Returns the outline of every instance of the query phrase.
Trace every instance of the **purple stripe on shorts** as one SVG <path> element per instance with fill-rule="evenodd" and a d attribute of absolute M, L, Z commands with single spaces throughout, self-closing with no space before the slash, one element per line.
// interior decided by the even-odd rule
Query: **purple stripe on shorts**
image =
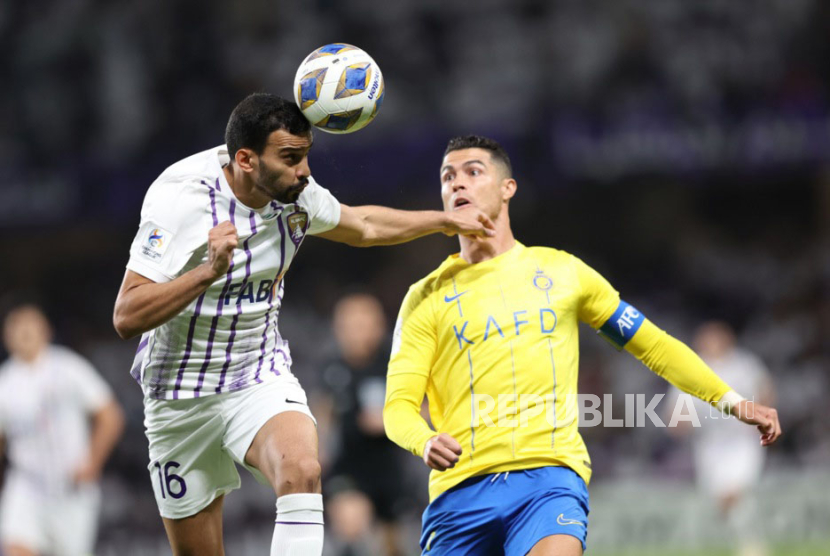
<path fill-rule="evenodd" d="M 221 191 L 220 182 L 220 180 L 218 176 L 216 179 L 215 186 L 217 191 Z"/>
<path fill-rule="evenodd" d="M 219 297 L 217 305 L 216 313 L 212 319 L 208 338 L 208 342 L 205 354 L 205 358 L 198 375 L 197 385 L 194 390 L 194 397 L 199 397 L 204 381 L 207 368 L 211 361 L 212 350 L 219 319 L 222 315 L 222 311 L 224 300 L 230 286 L 234 267 L 233 259 L 232 258 L 227 272 L 225 283 Z M 230 222 L 235 225 L 235 216 L 236 202 L 232 198 L 230 202 L 229 214 Z M 214 210 L 214 218 L 216 218 L 216 214 Z"/>
<path fill-rule="evenodd" d="M 225 361 L 221 373 L 219 383 L 215 390 L 217 394 L 221 392 L 225 382 L 226 374 L 230 364 L 231 358 L 231 352 L 235 337 L 237 323 L 242 310 L 241 302 L 238 297 L 236 304 L 237 308 L 236 312 L 233 316 L 229 341 L 226 348 Z M 250 211 L 249 218 L 249 222 L 251 230 L 251 234 L 243 243 L 243 249 L 246 255 L 245 274 L 240 290 L 240 297 L 248 283 L 251 273 L 252 254 L 249 248 L 249 241 L 257 234 L 257 230 L 255 222 L 255 211 Z"/>

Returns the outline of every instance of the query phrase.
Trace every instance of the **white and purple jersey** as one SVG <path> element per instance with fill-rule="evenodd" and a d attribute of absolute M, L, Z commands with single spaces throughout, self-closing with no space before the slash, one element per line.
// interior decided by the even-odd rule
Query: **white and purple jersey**
<path fill-rule="evenodd" d="M 39 491 L 56 494 L 72 488 L 72 473 L 85 461 L 89 454 L 90 430 L 89 418 L 113 399 L 110 388 L 86 359 L 64 347 L 50 345 L 33 363 L 11 357 L 0 366 L 0 435 L 8 441 L 8 455 L 12 476 L 36 487 Z"/>
<path fill-rule="evenodd" d="M 207 261 L 208 232 L 221 222 L 230 221 L 237 229 L 240 244 L 225 277 L 219 279 L 177 316 L 142 336 L 131 373 L 142 386 L 146 397 L 158 399 L 183 399 L 236 391 L 266 381 L 282 379 L 295 380 L 290 370 L 291 358 L 287 343 L 280 335 L 277 322 L 284 290 L 283 279 L 306 234 L 322 233 L 336 227 L 340 217 L 340 205 L 330 192 L 311 179 L 295 203 L 287 204 L 272 202 L 260 209 L 249 208 L 236 199 L 221 169 L 230 161 L 226 147 L 220 146 L 191 156 L 167 168 L 148 190 L 142 209 L 139 230 L 132 244 L 127 268 L 158 283 L 170 281 Z"/>

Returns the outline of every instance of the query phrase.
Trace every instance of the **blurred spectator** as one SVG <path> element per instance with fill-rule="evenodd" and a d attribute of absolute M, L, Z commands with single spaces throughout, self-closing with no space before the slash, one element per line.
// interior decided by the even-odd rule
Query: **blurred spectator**
<path fill-rule="evenodd" d="M 333 326 L 339 354 L 323 368 L 322 379 L 327 399 L 325 405 L 333 418 L 339 441 L 328 476 L 323 482 L 324 493 L 329 497 L 326 506 L 329 516 L 329 523 L 341 556 L 363 554 L 397 556 L 401 553 L 397 520 L 408 508 L 408 496 L 401 472 L 401 451 L 385 437 L 382 416 L 385 393 L 385 379 L 389 350 L 386 321 L 380 301 L 370 294 L 354 293 L 339 299 L 334 309 Z M 378 521 L 381 548 L 373 547 L 372 529 L 373 519 Z"/>
<path fill-rule="evenodd" d="M 7 474 L 0 506 L 0 535 L 6 556 L 36 556 L 42 554 L 57 556 L 83 556 L 92 553 L 95 544 L 100 496 L 98 481 L 103 467 L 123 428 L 122 412 L 111 391 L 88 361 L 66 348 L 50 345 L 51 327 L 41 310 L 31 304 L 12 309 L 4 321 L 4 343 L 11 357 L 0 367 L 0 432 L 8 444 L 8 458 L 11 466 Z"/>
<path fill-rule="evenodd" d="M 701 425 L 693 430 L 689 421 L 681 421 L 684 432 L 692 432 L 692 442 L 698 487 L 708 496 L 713 497 L 737 547 L 738 556 L 762 556 L 766 553 L 762 533 L 762 519 L 757 514 L 752 492 L 758 484 L 767 452 L 759 443 L 757 431 L 721 414 L 717 409 L 686 394 L 678 394 L 674 400 L 694 406 Z M 774 388 L 767 368 L 757 356 L 737 346 L 734 330 L 725 322 L 709 321 L 700 326 L 696 332 L 693 344 L 696 351 L 736 392 L 763 405 L 774 404 Z"/>

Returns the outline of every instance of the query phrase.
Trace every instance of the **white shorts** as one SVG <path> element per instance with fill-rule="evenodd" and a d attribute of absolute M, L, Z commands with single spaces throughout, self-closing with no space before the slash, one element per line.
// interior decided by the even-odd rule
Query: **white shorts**
<path fill-rule="evenodd" d="M 97 485 L 91 484 L 82 486 L 60 495 L 46 494 L 39 485 L 18 477 L 11 471 L 4 486 L 0 508 L 0 537 L 5 545 L 12 544 L 25 547 L 36 553 L 58 556 L 87 556 L 93 553 L 96 536 L 100 503 L 100 491 Z"/>
<path fill-rule="evenodd" d="M 145 399 L 145 424 L 149 447 L 150 462 L 148 469 L 161 516 L 171 519 L 185 518 L 198 513 L 219 496 L 240 487 L 240 479 L 235 464 L 243 465 L 262 483 L 269 484 L 261 472 L 245 464 L 245 456 L 257 432 L 273 416 L 288 411 L 299 411 L 314 420 L 308 407 L 306 394 L 295 378 L 294 381 L 270 381 L 236 392 L 182 400 L 165 400 Z"/>

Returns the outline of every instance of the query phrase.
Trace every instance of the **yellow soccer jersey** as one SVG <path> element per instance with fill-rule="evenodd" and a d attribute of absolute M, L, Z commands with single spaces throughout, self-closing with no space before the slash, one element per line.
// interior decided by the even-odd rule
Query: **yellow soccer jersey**
<path fill-rule="evenodd" d="M 552 248 L 526 247 L 517 242 L 510 250 L 490 260 L 471 265 L 457 254 L 446 259 L 439 268 L 411 287 L 400 310 L 388 372 L 387 395 L 384 419 L 389 438 L 420 457 L 427 440 L 436 434 L 417 413 L 425 392 L 428 398 L 431 420 L 437 431 L 449 433 L 462 445 L 463 453 L 456 467 L 442 472 L 432 471 L 430 478 L 430 499 L 473 475 L 557 465 L 570 467 L 588 483 L 591 473 L 590 459 L 577 427 L 578 323 L 582 320 L 597 330 L 614 315 L 613 323 L 628 326 L 628 314 L 615 313 L 621 307 L 619 293 L 599 274 L 573 255 Z M 649 343 L 638 342 L 636 350 L 626 347 L 651 368 L 682 388 L 710 401 L 716 401 L 729 389 L 687 348 L 646 321 L 640 332 L 630 332 Z M 693 361 L 693 373 L 671 375 L 671 361 Z M 665 351 L 666 338 L 683 347 Z M 701 375 L 701 367 L 710 374 Z"/>

